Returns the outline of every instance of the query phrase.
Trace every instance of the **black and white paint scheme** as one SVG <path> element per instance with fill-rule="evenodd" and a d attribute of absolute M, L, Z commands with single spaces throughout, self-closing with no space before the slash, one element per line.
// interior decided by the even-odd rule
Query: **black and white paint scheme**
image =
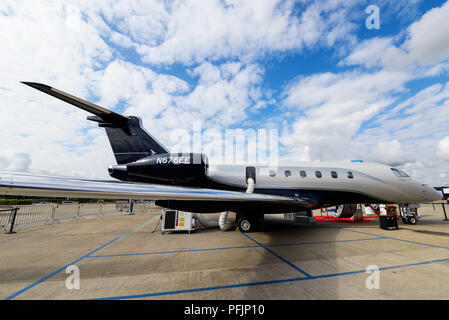
<path fill-rule="evenodd" d="M 141 119 L 134 116 L 124 116 L 46 85 L 38 83 L 25 82 L 25 84 L 78 107 L 94 115 L 86 118 L 95 122 L 106 130 L 117 164 L 109 166 L 108 171 L 113 180 L 98 180 L 60 177 L 10 172 L 0 172 L 0 195 L 52 196 L 127 199 L 147 199 L 156 200 L 157 205 L 167 208 L 202 213 L 237 212 L 237 222 L 246 222 L 244 231 L 251 231 L 264 214 L 273 213 L 305 212 L 309 214 L 314 209 L 344 204 L 373 203 L 407 204 L 429 202 L 441 199 L 442 194 L 429 185 L 419 182 L 400 170 L 383 164 L 360 161 L 322 162 L 279 162 L 277 166 L 250 164 L 246 165 L 209 163 L 207 155 L 192 153 L 172 153 L 143 128 Z"/>

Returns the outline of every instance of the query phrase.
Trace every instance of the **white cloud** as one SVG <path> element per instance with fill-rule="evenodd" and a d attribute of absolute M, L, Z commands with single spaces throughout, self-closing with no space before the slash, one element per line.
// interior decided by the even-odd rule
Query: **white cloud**
<path fill-rule="evenodd" d="M 446 161 L 449 161 L 449 136 L 447 136 L 438 141 L 438 151 L 437 153 L 439 158 Z"/>
<path fill-rule="evenodd" d="M 417 93 L 412 97 L 401 103 L 396 106 L 391 112 L 395 113 L 403 111 L 407 114 L 412 114 L 417 113 L 421 111 L 427 111 L 432 108 L 437 107 L 445 103 L 448 98 L 449 100 L 449 81 L 444 85 L 439 83 L 435 84 L 423 89 Z"/>
<path fill-rule="evenodd" d="M 72 5 L 61 2 L 9 1 L 0 2 L 0 11 L 7 14 L 0 14 L 0 41 L 2 48 L 0 55 L 0 69 L 2 73 L 0 80 L 1 93 L 0 98 L 0 146 L 4 155 L 8 158 L 9 168 L 38 171 L 45 170 L 61 174 L 73 172 L 84 173 L 85 177 L 99 174 L 98 163 L 107 158 L 99 154 L 81 152 L 80 148 L 87 143 L 95 143 L 95 138 L 87 129 L 95 126 L 84 121 L 86 113 L 61 102 L 22 84 L 18 81 L 34 81 L 46 83 L 81 97 L 88 98 L 91 89 L 95 92 L 95 84 L 100 74 L 98 69 L 112 57 L 112 51 L 103 40 L 98 30 L 85 20 L 79 9 Z M 17 154 L 28 153 L 32 162 Z M 97 153 L 104 149 L 94 144 L 93 148 L 98 147 Z"/>
<path fill-rule="evenodd" d="M 2 9 L 8 8 L 10 14 L 0 16 L 0 40 L 2 44 L 2 59 L 0 59 L 0 67 L 2 71 L 1 86 L 10 88 L 12 83 L 17 83 L 21 80 L 29 81 L 38 80 L 46 80 L 55 85 L 69 86 L 76 92 L 86 93 L 90 82 L 96 78 L 95 70 L 111 58 L 112 54 L 110 49 L 102 39 L 99 32 L 83 18 L 82 14 L 77 7 L 60 3 L 26 1 L 26 3 L 6 0 L 1 3 Z M 16 85 L 15 89 L 20 85 Z"/>
<path fill-rule="evenodd" d="M 10 166 L 7 168 L 16 171 L 28 171 L 31 163 L 31 156 L 27 153 L 15 153 L 10 159 Z"/>
<path fill-rule="evenodd" d="M 154 114 L 160 111 L 168 103 L 163 103 L 159 105 L 146 100 L 150 97 L 158 97 L 159 103 L 165 99 L 169 99 L 170 94 L 176 95 L 188 91 L 189 85 L 183 80 L 173 76 L 164 74 L 159 74 L 150 69 L 117 59 L 113 61 L 106 67 L 100 80 L 99 91 L 101 98 L 99 104 L 106 106 L 114 106 L 121 101 L 125 101 L 129 105 L 134 106 L 149 103 L 148 108 Z"/>
<path fill-rule="evenodd" d="M 7 157 L 3 156 L 0 156 L 0 169 L 7 169 L 9 165 L 9 161 Z"/>
<path fill-rule="evenodd" d="M 262 82 L 263 69 L 258 64 L 252 64 L 241 66 L 234 63 L 226 64 L 219 66 L 215 66 L 209 63 L 204 63 L 193 70 L 193 73 L 199 77 L 198 84 L 191 93 L 186 96 L 181 96 L 176 98 L 176 108 L 183 112 L 193 112 L 196 120 L 200 115 L 200 120 L 206 121 L 212 126 L 217 125 L 221 127 L 228 126 L 234 123 L 242 122 L 246 117 L 246 109 L 250 108 L 256 101 L 264 98 L 258 85 Z"/>
<path fill-rule="evenodd" d="M 191 128 L 193 120 L 208 121 L 210 127 L 223 127 L 245 119 L 250 108 L 263 105 L 264 95 L 259 87 L 264 70 L 256 64 L 247 64 L 236 61 L 214 65 L 206 62 L 191 69 L 191 77 L 199 79 L 193 88 L 184 80 L 172 75 L 156 72 L 149 68 L 124 61 L 122 54 L 102 39 L 114 39 L 125 47 L 135 46 L 137 40 L 152 46 L 148 39 L 154 36 L 146 29 L 157 24 L 156 20 L 167 20 L 166 6 L 161 3 L 119 1 L 108 7 L 109 2 L 60 2 L 8 1 L 0 2 L 0 40 L 4 49 L 0 54 L 0 68 L 2 75 L 0 82 L 0 146 L 5 154 L 1 162 L 2 168 L 16 166 L 14 154 L 26 152 L 31 156 L 33 162 L 20 168 L 49 173 L 107 177 L 105 166 L 115 162 L 103 129 L 96 128 L 96 124 L 85 120 L 87 113 L 21 84 L 19 81 L 33 81 L 45 83 L 72 94 L 117 111 L 142 117 L 145 127 L 169 147 L 169 131 L 175 128 Z M 106 25 L 99 12 L 113 20 L 119 18 L 116 24 Z M 146 13 L 145 18 L 134 16 L 141 10 Z M 215 71 L 216 78 L 211 77 Z"/>
<path fill-rule="evenodd" d="M 379 141 L 375 147 L 371 148 L 370 152 L 366 154 L 366 159 L 372 161 L 384 163 L 393 166 L 399 166 L 414 160 L 410 155 L 405 154 L 403 150 L 401 144 L 398 140 L 393 140 L 391 141 Z"/>
<path fill-rule="evenodd" d="M 291 153 L 290 158 L 309 160 L 363 159 L 402 167 L 417 178 L 434 185 L 445 184 L 444 177 L 439 176 L 438 170 L 449 170 L 449 163 L 442 161 L 448 159 L 449 151 L 446 145 L 449 141 L 444 137 L 449 121 L 449 83 L 432 85 L 423 89 L 408 99 L 400 103 L 400 94 L 404 94 L 404 84 L 414 77 L 406 72 L 382 70 L 372 73 L 357 71 L 338 74 L 328 73 L 299 78 L 286 87 L 284 103 L 291 122 L 282 134 L 281 141 Z"/>
<path fill-rule="evenodd" d="M 340 65 L 364 65 L 367 67 L 371 67 L 376 66 L 382 63 L 386 56 L 397 54 L 397 49 L 393 45 L 393 38 L 390 37 L 386 38 L 376 38 L 378 37 L 366 40 L 357 45 L 351 54 L 342 61 L 341 60 Z"/>
<path fill-rule="evenodd" d="M 449 22 L 448 18 L 449 14 L 449 2 L 445 2 L 441 7 L 431 9 L 423 15 L 420 20 L 412 24 L 409 28 L 409 38 L 404 45 L 404 49 L 410 54 L 410 59 L 424 65 L 434 64 L 449 58 Z"/>
<path fill-rule="evenodd" d="M 371 102 L 377 101 L 381 94 L 404 90 L 403 85 L 410 77 L 407 73 L 399 72 L 382 71 L 374 73 L 366 73 L 355 71 L 337 74 L 333 73 L 323 73 L 297 79 L 287 86 L 284 92 L 285 97 L 284 104 L 289 107 L 298 107 L 301 109 L 315 109 L 329 102 L 340 105 L 343 109 L 331 106 L 323 111 L 341 113 L 366 108 L 367 99 Z"/>
<path fill-rule="evenodd" d="M 426 151 L 429 150 L 429 154 L 435 154 L 436 139 L 444 135 L 449 119 L 449 113 L 447 109 L 449 105 L 449 82 L 446 85 L 436 84 L 423 89 L 407 100 L 398 104 L 373 120 L 373 126 L 361 135 L 361 140 L 373 136 L 384 140 L 388 140 L 396 138 L 402 141 L 407 140 L 415 148 L 418 144 L 423 149 L 425 144 Z"/>
<path fill-rule="evenodd" d="M 138 1 L 130 3 L 126 1 L 99 0 L 94 3 L 82 3 L 84 10 L 101 13 L 107 22 L 92 16 L 94 23 L 103 29 L 104 34 L 117 44 L 127 48 L 134 47 L 145 62 L 170 64 L 176 62 L 187 64 L 200 63 L 222 59 L 237 58 L 248 63 L 251 59 L 262 57 L 266 54 L 283 52 L 293 50 L 299 52 L 306 48 L 312 48 L 316 46 L 332 46 L 339 41 L 354 41 L 351 33 L 355 28 L 349 14 L 358 1 L 326 0 L 309 3 L 290 0 L 285 1 L 273 0 L 258 2 L 239 0 L 213 0 L 204 2 L 192 1 Z M 110 26 L 114 22 L 114 27 Z"/>
<path fill-rule="evenodd" d="M 417 71 L 429 75 L 436 74 L 447 68 L 446 63 L 449 57 L 449 21 L 447 18 L 449 15 L 449 2 L 446 2 L 440 7 L 433 8 L 427 12 L 417 21 L 411 24 L 407 30 L 406 39 L 400 44 L 395 44 L 401 40 L 400 34 L 396 39 L 392 37 L 381 38 L 377 38 L 366 40 L 357 45 L 351 54 L 340 63 L 347 65 L 363 65 L 367 67 L 372 67 L 378 65 L 390 69 L 418 69 Z M 434 66 L 431 73 L 427 68 Z M 435 66 L 442 62 L 444 66 Z M 426 66 L 424 71 L 419 69 Z"/>
<path fill-rule="evenodd" d="M 293 113 L 290 127 L 282 133 L 281 141 L 287 148 L 300 156 L 314 160 L 328 160 L 347 159 L 353 157 L 358 157 L 364 153 L 359 146 L 355 147 L 352 141 L 356 134 L 368 120 L 388 106 L 394 101 L 393 93 L 403 91 L 403 84 L 408 78 L 407 73 L 383 71 L 371 74 L 366 74 L 357 71 L 339 74 L 327 73 L 314 75 L 297 79 L 287 86 L 284 92 L 285 98 L 283 102 L 287 109 Z M 300 154 L 307 151 L 308 155 Z M 364 152 L 368 152 L 367 147 Z"/>
<path fill-rule="evenodd" d="M 354 142 L 360 145 L 374 144 L 378 141 L 399 141 L 400 149 L 394 147 L 394 151 L 399 151 L 403 154 L 398 154 L 397 159 L 401 159 L 405 169 L 411 172 L 416 172 L 416 177 L 434 185 L 448 183 L 438 175 L 439 170 L 449 170 L 449 164 L 446 160 L 445 136 L 447 131 L 447 124 L 449 120 L 449 85 L 436 84 L 423 89 L 410 98 L 381 114 L 371 121 L 371 127 L 361 132 L 355 137 Z M 383 158 L 383 151 L 378 154 Z"/>
<path fill-rule="evenodd" d="M 174 76 L 156 73 L 150 69 L 138 66 L 119 60 L 115 60 L 106 67 L 99 85 L 101 96 L 99 104 L 108 107 L 113 106 L 121 101 L 125 102 L 124 114 L 141 116 L 145 125 L 152 132 L 157 133 L 158 139 L 168 145 L 169 130 L 183 128 L 191 131 L 193 121 L 201 121 L 209 127 L 217 126 L 221 128 L 243 121 L 247 116 L 246 112 L 254 106 L 263 104 L 265 97 L 259 86 L 262 80 L 263 70 L 257 64 L 244 65 L 240 63 L 233 62 L 216 65 L 205 63 L 191 70 L 190 75 L 198 80 L 195 87 L 191 88 L 188 83 Z"/>

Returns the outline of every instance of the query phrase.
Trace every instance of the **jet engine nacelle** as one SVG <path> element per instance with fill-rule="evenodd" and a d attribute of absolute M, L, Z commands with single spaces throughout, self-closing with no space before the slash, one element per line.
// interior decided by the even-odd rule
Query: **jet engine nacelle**
<path fill-rule="evenodd" d="M 201 181 L 206 176 L 208 167 L 207 158 L 205 155 L 197 153 L 165 153 L 151 156 L 123 165 L 109 166 L 109 174 L 113 177 L 122 180 L 129 181 L 134 179 L 132 177 L 146 178 L 154 180 L 180 182 L 184 182 Z"/>

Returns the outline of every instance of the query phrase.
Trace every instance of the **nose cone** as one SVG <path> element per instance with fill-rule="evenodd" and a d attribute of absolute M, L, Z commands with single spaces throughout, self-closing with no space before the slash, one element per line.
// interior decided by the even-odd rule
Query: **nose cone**
<path fill-rule="evenodd" d="M 441 200 L 443 199 L 443 194 L 439 191 L 429 186 L 425 186 L 424 189 L 424 195 L 423 193 L 424 201 L 427 202 L 431 202 Z"/>

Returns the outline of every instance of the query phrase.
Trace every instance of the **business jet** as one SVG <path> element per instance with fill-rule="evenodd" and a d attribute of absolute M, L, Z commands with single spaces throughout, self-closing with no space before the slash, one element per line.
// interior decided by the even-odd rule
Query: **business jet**
<path fill-rule="evenodd" d="M 228 165 L 209 163 L 207 155 L 196 153 L 172 153 L 155 138 L 143 128 L 141 119 L 134 116 L 124 116 L 46 85 L 32 82 L 22 82 L 27 85 L 82 109 L 92 114 L 87 119 L 95 122 L 106 130 L 117 164 L 109 166 L 108 171 L 113 180 L 96 180 L 49 176 L 24 173 L 0 172 L 0 195 L 48 196 L 126 199 L 145 199 L 156 200 L 157 205 L 165 208 L 202 213 L 235 212 L 237 224 L 241 231 L 248 232 L 255 230 L 266 213 L 280 213 L 303 212 L 311 217 L 311 210 L 344 204 L 371 203 L 397 204 L 401 205 L 434 201 L 442 198 L 442 194 L 430 186 L 415 180 L 401 170 L 383 164 L 360 161 L 334 162 L 281 162 L 274 168 L 267 165 Z"/>

